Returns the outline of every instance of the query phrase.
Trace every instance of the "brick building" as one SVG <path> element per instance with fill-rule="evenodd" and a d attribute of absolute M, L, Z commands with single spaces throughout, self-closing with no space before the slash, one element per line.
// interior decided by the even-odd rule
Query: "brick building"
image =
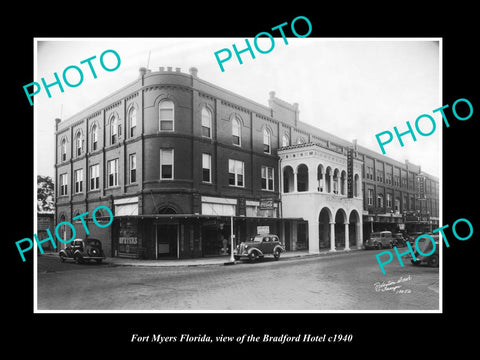
<path fill-rule="evenodd" d="M 318 251 L 326 221 L 332 226 L 334 236 L 340 223 L 338 239 L 343 237 L 343 247 L 351 236 L 356 246 L 361 246 L 369 221 L 375 228 L 386 225 L 410 223 L 411 227 L 422 224 L 422 215 L 429 214 L 426 223 L 438 218 L 438 180 L 428 175 L 425 184 L 425 200 L 417 200 L 416 177 L 421 169 L 413 164 L 402 164 L 301 122 L 297 104 L 289 104 L 270 93 L 269 106 L 265 106 L 200 79 L 195 68 L 191 68 L 188 74 L 169 68 L 153 72 L 141 67 L 139 77 L 133 82 L 67 120 L 56 119 L 56 223 L 67 221 L 100 205 L 108 206 L 116 216 L 112 225 L 104 230 L 91 225 L 89 237 L 100 237 L 108 256 L 127 256 L 153 258 L 177 258 L 215 255 L 221 253 L 231 232 L 231 220 L 236 241 L 266 229 L 279 235 L 289 250 L 308 249 L 312 252 Z M 346 205 L 341 223 L 332 212 L 327 218 L 320 211 L 307 219 L 286 205 L 282 199 L 321 192 L 320 186 L 306 186 L 305 179 L 310 179 L 310 184 L 328 181 L 330 195 L 317 198 L 320 203 L 332 201 Z M 285 176 L 286 159 L 281 154 L 294 153 L 309 145 L 315 156 L 332 155 L 340 165 L 320 171 L 309 164 L 310 175 L 304 175 L 300 162 Z M 74 223 L 78 237 L 86 236 L 82 223 Z M 375 197 L 384 197 L 385 203 L 371 203 L 371 188 Z M 70 229 L 66 226 L 61 232 L 66 240 L 71 237 Z M 371 171 L 381 174 L 383 178 L 371 177 Z M 347 166 L 348 161 L 355 163 L 355 167 Z"/>

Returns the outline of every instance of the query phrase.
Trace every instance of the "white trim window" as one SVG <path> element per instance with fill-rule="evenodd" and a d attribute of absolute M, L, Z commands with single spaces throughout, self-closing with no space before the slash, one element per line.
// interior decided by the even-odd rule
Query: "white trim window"
<path fill-rule="evenodd" d="M 108 187 L 113 187 L 118 186 L 118 159 L 115 159 L 108 161 L 107 165 L 108 173 Z"/>
<path fill-rule="evenodd" d="M 201 118 L 202 136 L 207 138 L 211 138 L 212 136 L 211 132 L 212 126 L 212 114 L 210 110 L 205 107 L 203 107 L 201 113 Z"/>
<path fill-rule="evenodd" d="M 160 102 L 159 107 L 159 131 L 174 131 L 174 103 L 170 100 L 165 100 Z"/>
<path fill-rule="evenodd" d="M 81 132 L 79 130 L 76 134 L 75 140 L 76 156 L 81 156 L 82 152 L 83 144 L 83 137 Z"/>
<path fill-rule="evenodd" d="M 74 171 L 75 190 L 75 194 L 80 193 L 83 191 L 83 169 L 79 169 Z"/>
<path fill-rule="evenodd" d="M 98 149 L 98 128 L 96 124 L 95 123 L 92 127 L 92 151 L 94 151 Z"/>
<path fill-rule="evenodd" d="M 66 139 L 64 138 L 61 143 L 61 157 L 62 161 L 66 161 L 67 151 Z"/>
<path fill-rule="evenodd" d="M 229 159 L 229 185 L 231 186 L 244 187 L 244 162 L 242 161 Z"/>
<path fill-rule="evenodd" d="M 274 168 L 272 167 L 262 166 L 261 169 L 261 186 L 262 190 L 273 191 L 274 191 Z"/>
<path fill-rule="evenodd" d="M 389 193 L 387 193 L 387 207 L 390 208 L 392 207 L 392 195 Z"/>
<path fill-rule="evenodd" d="M 211 155 L 203 152 L 202 157 L 202 181 L 207 183 L 211 183 L 212 182 L 211 175 Z"/>
<path fill-rule="evenodd" d="M 160 149 L 160 179 L 163 180 L 169 180 L 174 179 L 174 149 Z"/>
<path fill-rule="evenodd" d="M 263 149 L 264 153 L 270 154 L 271 152 L 271 135 L 269 130 L 265 128 L 263 130 Z"/>
<path fill-rule="evenodd" d="M 94 190 L 99 189 L 99 164 L 95 164 L 90 166 L 90 190 Z"/>
<path fill-rule="evenodd" d="M 132 106 L 129 111 L 128 120 L 129 118 L 129 137 L 132 138 L 135 136 L 137 120 L 136 119 L 136 108 L 133 106 Z"/>
<path fill-rule="evenodd" d="M 129 184 L 136 183 L 136 155 L 135 153 L 129 155 Z"/>
<path fill-rule="evenodd" d="M 239 120 L 235 117 L 233 117 L 232 120 L 232 141 L 233 145 L 240 146 L 241 146 L 241 125 Z"/>
<path fill-rule="evenodd" d="M 117 120 L 115 116 L 114 115 L 111 119 L 110 124 L 110 144 L 112 145 L 116 144 L 117 140 Z"/>
<path fill-rule="evenodd" d="M 373 189 L 368 189 L 368 192 L 367 203 L 370 207 L 371 206 L 373 205 Z"/>
<path fill-rule="evenodd" d="M 289 145 L 289 138 L 287 134 L 284 134 L 282 137 L 282 147 L 290 146 Z"/>
<path fill-rule="evenodd" d="M 68 194 L 68 177 L 67 173 L 65 173 L 60 175 L 60 179 L 59 184 L 60 182 L 60 196 L 64 196 Z"/>

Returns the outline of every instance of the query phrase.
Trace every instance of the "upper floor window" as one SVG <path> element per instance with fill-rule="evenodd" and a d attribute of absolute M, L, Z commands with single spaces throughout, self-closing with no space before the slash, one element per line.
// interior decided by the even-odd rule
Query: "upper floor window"
<path fill-rule="evenodd" d="M 67 151 L 66 139 L 64 138 L 61 143 L 61 157 L 62 161 L 66 161 Z"/>
<path fill-rule="evenodd" d="M 89 170 L 90 176 L 90 190 L 100 189 L 99 188 L 99 164 L 95 164 L 90 166 L 90 172 Z"/>
<path fill-rule="evenodd" d="M 118 186 L 118 159 L 116 159 L 108 161 L 107 167 L 108 171 L 108 187 Z"/>
<path fill-rule="evenodd" d="M 160 103 L 159 108 L 159 127 L 160 131 L 173 131 L 174 129 L 174 104 L 173 102 L 169 100 L 165 100 Z"/>
<path fill-rule="evenodd" d="M 83 169 L 79 169 L 74 171 L 75 190 L 75 193 L 81 193 L 83 190 Z"/>
<path fill-rule="evenodd" d="M 373 205 L 373 189 L 368 189 L 368 193 L 367 202 L 368 205 Z"/>
<path fill-rule="evenodd" d="M 229 159 L 229 185 L 235 186 L 244 187 L 244 162 L 242 161 L 235 160 Z"/>
<path fill-rule="evenodd" d="M 211 155 L 206 153 L 202 153 L 202 181 L 204 182 L 211 183 Z"/>
<path fill-rule="evenodd" d="M 241 146 L 241 125 L 239 120 L 235 117 L 232 120 L 232 141 L 234 145 Z"/>
<path fill-rule="evenodd" d="M 289 138 L 287 134 L 284 134 L 282 138 L 282 147 L 290 146 L 289 145 Z"/>
<path fill-rule="evenodd" d="M 202 136 L 204 137 L 211 138 L 212 118 L 212 113 L 208 109 L 204 107 L 201 112 L 201 116 Z"/>
<path fill-rule="evenodd" d="M 137 123 L 136 116 L 136 108 L 133 106 L 132 106 L 129 111 L 128 115 L 129 127 L 129 137 L 131 138 L 135 136 L 136 128 L 136 121 Z"/>
<path fill-rule="evenodd" d="M 60 175 L 60 196 L 67 195 L 68 187 L 68 178 L 66 173 Z"/>
<path fill-rule="evenodd" d="M 130 154 L 129 157 L 129 165 L 130 177 L 129 181 L 131 184 L 136 182 L 136 154 Z"/>
<path fill-rule="evenodd" d="M 297 140 L 297 144 L 305 144 L 305 141 L 303 137 L 298 137 Z"/>
<path fill-rule="evenodd" d="M 98 128 L 96 124 L 95 123 L 92 127 L 92 133 L 91 131 L 92 141 L 92 151 L 94 151 L 98 149 Z"/>
<path fill-rule="evenodd" d="M 117 130 L 117 120 L 115 116 L 114 115 L 111 119 L 110 124 L 110 144 L 112 145 L 116 144 L 118 139 Z"/>
<path fill-rule="evenodd" d="M 273 191 L 274 189 L 274 168 L 265 166 L 261 166 L 261 184 L 262 190 L 266 190 Z"/>
<path fill-rule="evenodd" d="M 381 207 L 380 208 L 384 206 L 384 198 L 383 194 L 378 194 L 377 199 L 377 207 Z"/>
<path fill-rule="evenodd" d="M 172 149 L 160 149 L 160 179 L 173 179 L 174 177 L 174 150 Z"/>
<path fill-rule="evenodd" d="M 76 156 L 81 156 L 83 144 L 83 137 L 81 132 L 79 131 L 78 131 L 75 138 L 75 148 Z"/>
<path fill-rule="evenodd" d="M 266 153 L 270 154 L 271 152 L 271 135 L 268 129 L 264 128 L 263 133 L 263 147 L 264 153 Z"/>

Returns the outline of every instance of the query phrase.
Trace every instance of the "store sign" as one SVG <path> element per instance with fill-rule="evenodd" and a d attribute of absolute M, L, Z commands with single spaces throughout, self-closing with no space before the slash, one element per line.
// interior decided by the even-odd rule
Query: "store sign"
<path fill-rule="evenodd" d="M 269 234 L 270 232 L 269 226 L 257 226 L 257 234 Z"/>
<path fill-rule="evenodd" d="M 119 243 L 118 251 L 119 253 L 128 254 L 136 254 L 137 252 L 138 238 L 136 237 L 119 237 Z"/>
<path fill-rule="evenodd" d="M 420 200 L 426 200 L 425 188 L 425 184 L 426 180 L 425 176 L 416 175 L 416 181 L 417 187 L 416 185 L 417 193 L 417 199 Z"/>
<path fill-rule="evenodd" d="M 259 208 L 262 210 L 270 210 L 274 209 L 274 202 L 272 198 L 267 198 L 265 199 L 261 199 L 260 201 Z"/>
<path fill-rule="evenodd" d="M 347 152 L 347 192 L 348 198 L 353 198 L 353 148 L 349 148 Z"/>

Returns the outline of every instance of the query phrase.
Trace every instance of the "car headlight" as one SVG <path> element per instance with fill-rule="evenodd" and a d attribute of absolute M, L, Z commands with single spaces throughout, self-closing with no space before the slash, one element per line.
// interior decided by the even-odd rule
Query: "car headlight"
<path fill-rule="evenodd" d="M 248 247 L 248 245 L 246 245 L 245 244 L 244 249 L 247 249 Z"/>

